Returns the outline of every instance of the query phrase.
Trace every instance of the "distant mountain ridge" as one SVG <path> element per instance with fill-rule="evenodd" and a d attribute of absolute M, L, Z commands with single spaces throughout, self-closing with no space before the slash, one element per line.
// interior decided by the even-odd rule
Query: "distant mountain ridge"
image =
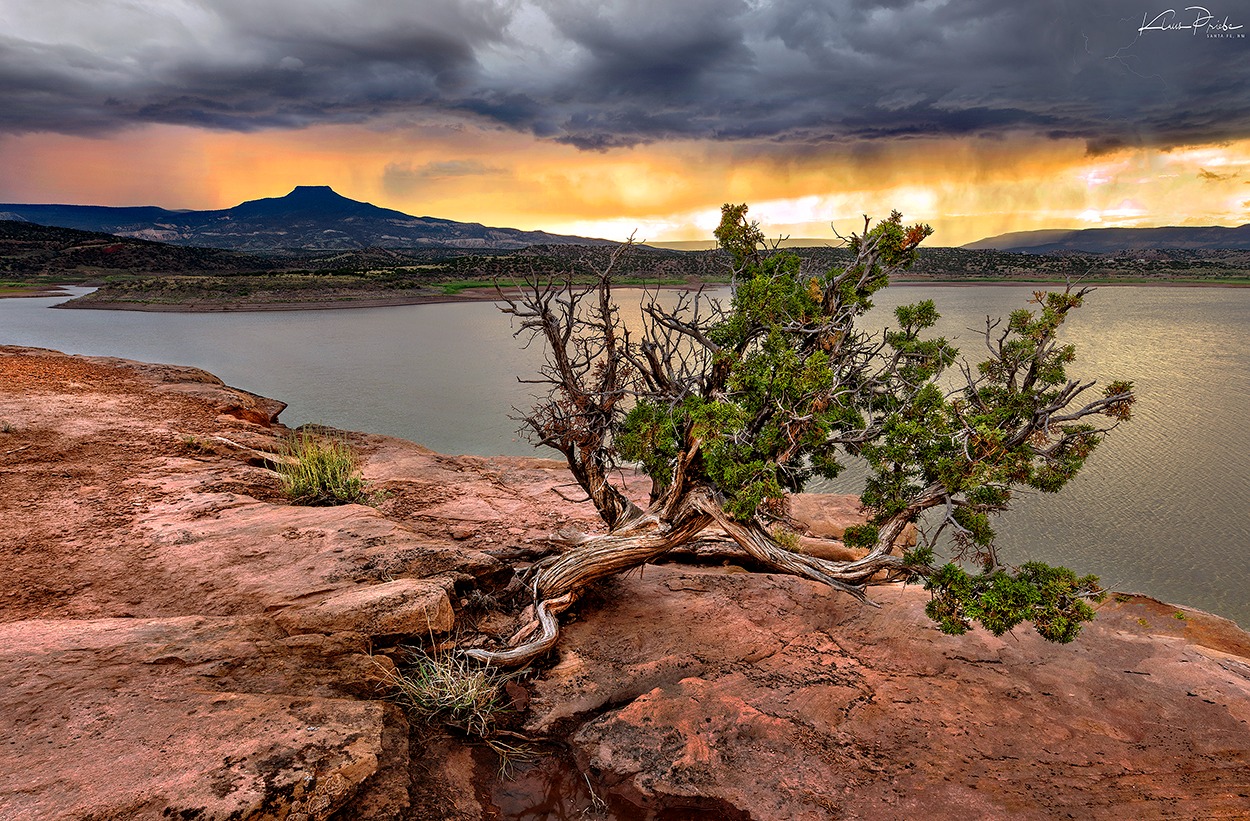
<path fill-rule="evenodd" d="M 1214 226 L 1194 227 L 1055 229 L 1007 233 L 979 240 L 961 247 L 970 250 L 997 250 L 1030 253 L 1075 252 L 1114 253 L 1133 250 L 1250 250 L 1250 223 L 1235 228 Z"/>
<path fill-rule="evenodd" d="M 497 228 L 430 217 L 418 217 L 344 197 L 327 186 L 298 186 L 287 196 L 252 200 L 227 209 L 175 211 L 154 206 L 124 207 L 69 205 L 0 204 L 0 211 L 5 217 L 44 225 L 98 232 L 175 244 L 243 251 L 272 251 L 288 249 L 331 250 L 444 247 L 489 250 L 513 250 L 537 244 L 612 245 L 612 241 L 507 228 Z"/>
<path fill-rule="evenodd" d="M 19 221 L 0 219 L 0 279 L 23 281 L 47 277 L 75 280 L 121 274 L 129 275 L 176 272 L 185 273 L 232 273 L 282 267 L 292 267 L 305 261 L 303 257 L 249 254 L 230 250 L 180 246 L 97 232 L 43 225 L 23 220 Z"/>

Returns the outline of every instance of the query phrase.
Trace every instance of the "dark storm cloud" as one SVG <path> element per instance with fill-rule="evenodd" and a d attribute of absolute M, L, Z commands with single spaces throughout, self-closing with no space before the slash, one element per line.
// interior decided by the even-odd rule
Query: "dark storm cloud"
<path fill-rule="evenodd" d="M 1250 129 L 1250 14 L 1229 0 L 1198 28 L 1137 31 L 1165 10 L 1148 0 L 1006 3 L 995 0 L 896 0 L 874 3 L 851 0 L 638 0 L 612 3 L 587 0 L 440 0 L 404 5 L 298 0 L 184 0 L 177 2 L 102 0 L 91 5 L 49 0 L 33 10 L 19 0 L 0 0 L 6 27 L 0 37 L 0 131 L 96 133 L 152 122 L 244 131 L 346 122 L 378 124 L 457 116 L 598 150 L 668 139 L 758 140 L 811 144 L 950 135 L 999 135 L 1024 132 L 1045 137 L 1084 139 L 1093 152 L 1134 144 L 1170 145 L 1245 137 Z M 1191 10 L 1163 22 L 1197 26 Z"/>

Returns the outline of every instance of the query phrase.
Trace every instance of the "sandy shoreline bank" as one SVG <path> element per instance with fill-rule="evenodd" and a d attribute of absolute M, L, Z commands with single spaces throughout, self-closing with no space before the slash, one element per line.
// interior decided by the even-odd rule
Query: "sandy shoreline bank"
<path fill-rule="evenodd" d="M 11 298 L 32 298 L 68 295 L 63 285 L 41 286 L 0 288 L 0 299 Z"/>

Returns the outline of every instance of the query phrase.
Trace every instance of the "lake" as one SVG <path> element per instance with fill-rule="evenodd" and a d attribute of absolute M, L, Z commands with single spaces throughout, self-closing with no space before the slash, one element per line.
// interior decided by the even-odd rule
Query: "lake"
<path fill-rule="evenodd" d="M 1079 346 L 1071 376 L 1135 381 L 1139 398 L 1133 422 L 1115 431 L 1091 458 L 1083 474 L 1058 495 L 1030 494 L 998 521 L 999 543 L 1008 562 L 1034 558 L 1097 574 L 1108 588 L 1137 592 L 1215 612 L 1250 627 L 1250 504 L 1250 288 L 1105 287 L 1094 292 L 1068 322 L 1065 338 Z M 0 299 L 0 344 L 30 345 L 77 353 L 198 366 L 214 373 L 229 384 L 290 403 L 282 418 L 289 426 L 310 422 L 399 436 L 446 453 L 543 455 L 517 436 L 512 407 L 528 407 L 531 388 L 516 380 L 534 373 L 542 352 L 520 347 L 507 318 L 493 304 L 476 302 L 323 311 L 183 314 L 48 309 L 64 298 Z M 880 293 L 874 314 L 882 323 L 896 304 L 932 297 L 944 316 L 938 330 L 975 359 L 984 349 L 980 334 L 987 314 L 998 316 L 1024 305 L 1032 286 L 905 285 Z M 845 483 L 811 489 L 853 493 L 860 490 Z M 622 291 L 622 302 L 637 293 Z"/>

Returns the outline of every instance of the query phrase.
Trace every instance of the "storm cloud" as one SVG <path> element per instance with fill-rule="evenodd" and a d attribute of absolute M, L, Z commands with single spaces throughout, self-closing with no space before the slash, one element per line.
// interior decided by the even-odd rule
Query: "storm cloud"
<path fill-rule="evenodd" d="M 853 0 L 717 0 L 606 2 L 583 0 L 443 0 L 389 4 L 332 0 L 0 0 L 0 133 L 105 134 L 154 122 L 233 131 L 298 128 L 327 123 L 366 123 L 380 129 L 451 118 L 599 150 L 674 139 L 746 140 L 807 145 L 944 136 L 1024 134 L 1084 140 L 1093 152 L 1129 145 L 1169 146 L 1246 137 L 1250 126 L 1250 14 L 1235 4 L 1161 17 L 1152 0 L 1010 3 L 988 0 L 860 2 Z M 395 169 L 396 185 L 416 184 L 422 170 Z"/>

